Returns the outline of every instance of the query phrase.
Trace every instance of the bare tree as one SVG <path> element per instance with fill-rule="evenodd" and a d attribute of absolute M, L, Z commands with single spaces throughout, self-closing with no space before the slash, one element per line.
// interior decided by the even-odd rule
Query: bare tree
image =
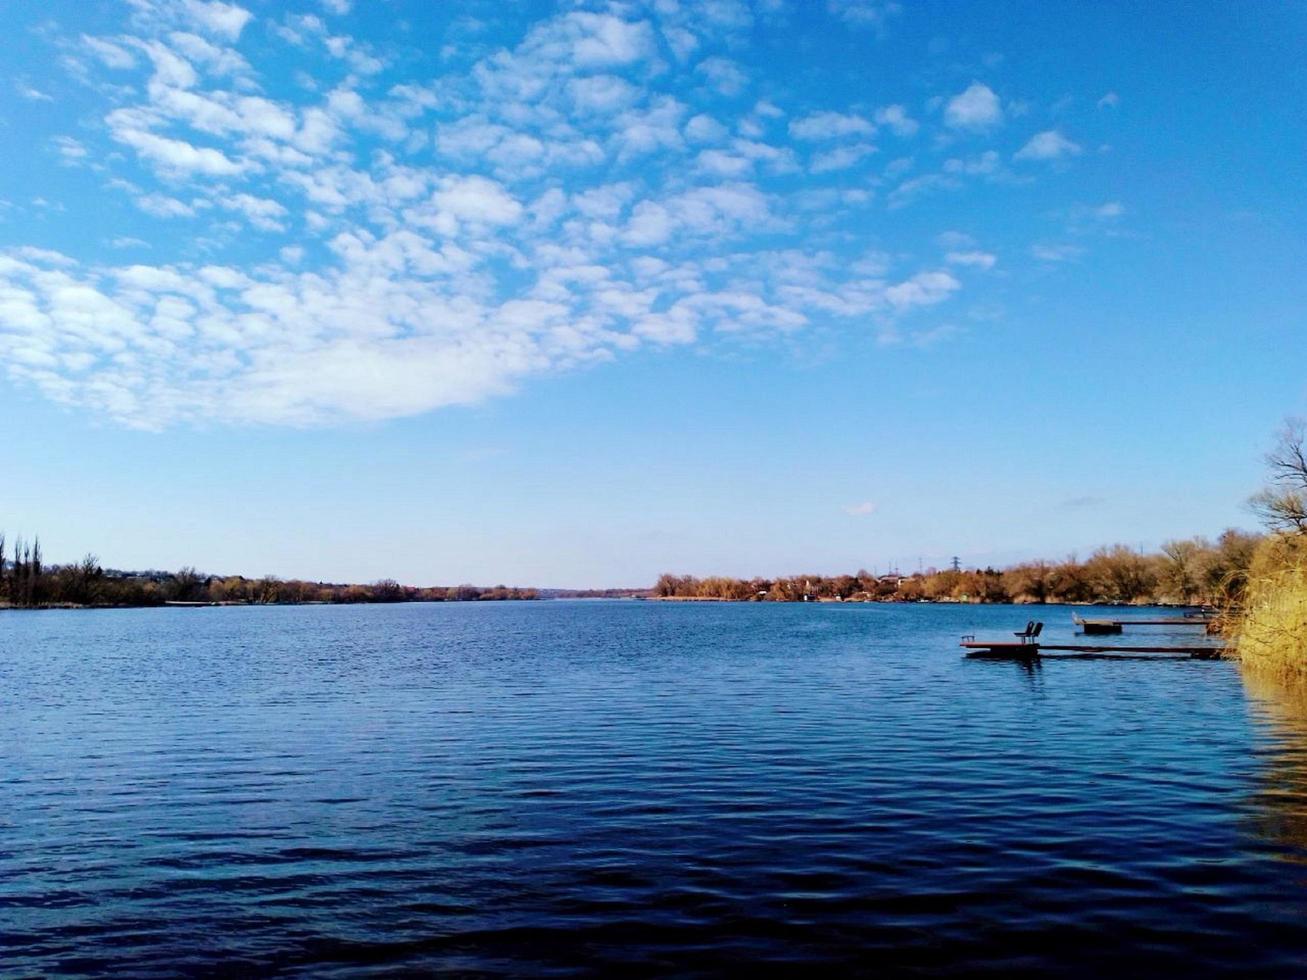
<path fill-rule="evenodd" d="M 200 599 L 204 578 L 198 573 L 194 567 L 186 566 L 181 569 L 173 576 L 168 584 L 168 590 L 171 594 L 172 599 L 178 601 L 195 601 Z"/>
<path fill-rule="evenodd" d="M 1287 420 L 1272 451 L 1265 457 L 1270 476 L 1270 484 L 1250 499 L 1251 506 L 1268 528 L 1274 531 L 1307 535 L 1307 420 L 1297 418 Z"/>
<path fill-rule="evenodd" d="M 392 579 L 383 579 L 373 583 L 372 590 L 374 600 L 380 602 L 397 602 L 403 598 L 403 591 L 398 582 Z"/>
<path fill-rule="evenodd" d="M 1173 596 L 1183 602 L 1189 602 L 1199 590 L 1203 563 L 1210 558 L 1213 551 L 1212 545 L 1201 537 L 1181 540 L 1169 540 L 1162 544 L 1162 555 L 1165 561 L 1160 564 L 1162 583 Z"/>
<path fill-rule="evenodd" d="M 83 604 L 92 604 L 99 599 L 99 587 L 104 574 L 98 560 L 94 554 L 87 553 L 75 567 L 75 581 L 76 601 Z"/>

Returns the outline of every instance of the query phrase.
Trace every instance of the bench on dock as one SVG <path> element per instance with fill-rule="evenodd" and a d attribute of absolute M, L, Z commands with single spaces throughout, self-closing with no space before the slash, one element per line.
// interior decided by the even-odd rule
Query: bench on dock
<path fill-rule="evenodd" d="M 1037 639 L 1042 631 L 1044 623 L 1032 620 L 1028 622 L 1024 631 L 1016 632 L 1013 635 L 1020 639 L 1023 644 L 1035 643 Z"/>
<path fill-rule="evenodd" d="M 977 641 L 974 634 L 962 635 L 961 646 L 974 651 L 967 656 L 1003 659 L 1034 659 L 1040 650 L 1038 639 L 1043 629 L 1043 622 L 1030 620 L 1023 631 L 1016 631 L 1012 634 L 1017 641 Z"/>

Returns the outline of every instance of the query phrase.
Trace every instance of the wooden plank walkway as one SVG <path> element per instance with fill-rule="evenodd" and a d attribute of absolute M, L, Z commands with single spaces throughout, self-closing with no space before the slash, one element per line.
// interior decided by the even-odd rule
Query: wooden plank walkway
<path fill-rule="evenodd" d="M 1086 657 L 1101 658 L 1169 655 L 1192 659 L 1218 659 L 1224 651 L 1224 646 L 1154 646 L 1016 643 L 999 641 L 993 642 L 966 640 L 961 643 L 962 647 L 969 650 L 968 657 L 986 659 L 1029 659 L 1042 658 L 1050 652 Z"/>
<path fill-rule="evenodd" d="M 1085 618 L 1073 613 L 1072 620 L 1086 636 L 1120 635 L 1126 626 L 1136 627 L 1163 626 L 1174 627 L 1179 626 L 1201 628 L 1212 633 L 1212 620 L 1208 618 L 1185 617 L 1127 618 Z"/>
<path fill-rule="evenodd" d="M 1142 619 L 1129 618 L 1125 619 L 1097 620 L 1103 622 L 1109 622 L 1121 626 L 1152 626 L 1173 625 L 1196 626 L 1205 627 L 1212 621 L 1208 619 L 1201 619 L 1194 617 L 1174 617 L 1170 618 Z"/>

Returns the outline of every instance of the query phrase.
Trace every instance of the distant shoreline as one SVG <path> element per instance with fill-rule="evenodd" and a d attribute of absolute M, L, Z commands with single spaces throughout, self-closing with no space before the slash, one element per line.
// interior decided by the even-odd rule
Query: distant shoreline
<path fill-rule="evenodd" d="M 738 598 L 707 596 L 647 596 L 640 599 L 656 602 L 752 604 L 763 602 L 777 602 L 783 604 L 924 605 L 1013 605 L 1017 606 L 1060 605 L 1084 607 L 1104 606 L 1108 607 L 1127 606 L 1143 608 L 1147 607 L 1168 608 L 1191 608 L 1204 604 L 1197 602 L 1170 602 L 1157 600 L 1137 601 L 1110 601 L 1106 600 L 1086 601 L 1054 600 L 1043 601 L 1025 600 L 952 599 L 854 598 L 821 597 L 805 600 L 799 599 L 774 600 L 755 598 Z"/>
<path fill-rule="evenodd" d="M 14 541 L 11 551 L 0 533 L 0 608 L 129 608 L 246 605 L 365 604 L 605 598 L 690 602 L 881 602 L 900 603 L 1130 605 L 1222 605 L 1240 589 L 1259 536 L 1229 528 L 1214 541 L 1198 538 L 1167 542 L 1159 553 L 1147 554 L 1123 545 L 1099 548 L 1082 561 L 1073 556 L 1059 562 L 1029 561 L 1003 568 L 967 568 L 955 557 L 946 569 L 927 568 L 906 575 L 894 570 L 879 574 L 860 569 L 853 574 L 739 578 L 664 574 L 649 588 L 554 589 L 495 585 L 411 586 L 386 578 L 367 583 L 337 583 L 270 576 L 212 575 L 187 566 L 177 571 L 104 569 L 93 554 L 76 563 L 49 565 L 42 560 L 39 539 Z"/>
<path fill-rule="evenodd" d="M 26 606 L 0 603 L 0 614 L 63 611 L 87 611 L 239 608 L 377 606 L 397 606 L 463 604 L 482 602 L 529 602 L 535 604 L 547 604 L 554 601 L 584 602 L 589 601 L 654 602 L 659 603 L 752 605 L 757 604 L 794 605 L 826 605 L 955 606 L 1004 605 L 1020 607 L 1048 606 L 1157 608 L 1162 609 L 1194 608 L 1201 604 L 1154 601 L 1136 602 L 1077 602 L 1057 600 L 1041 603 L 1026 601 L 987 601 L 877 599 L 873 600 L 826 598 L 807 600 L 765 600 L 710 597 L 648 596 L 636 595 L 608 596 L 584 596 L 563 595 L 526 599 L 490 600 L 456 600 L 422 599 L 391 602 L 332 602 L 311 600 L 298 602 L 195 602 L 175 601 L 147 604 L 94 604 L 50 603 Z"/>

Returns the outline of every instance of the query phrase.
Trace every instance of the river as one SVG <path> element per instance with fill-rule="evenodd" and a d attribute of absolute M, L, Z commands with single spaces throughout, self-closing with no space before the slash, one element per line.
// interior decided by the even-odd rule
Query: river
<path fill-rule="evenodd" d="M 350 976 L 439 970 L 464 974 L 715 974 L 759 970 L 968 975 L 1154 973 L 1291 976 L 1307 967 L 1307 710 L 1270 684 L 1248 684 L 1232 662 L 1052 661 L 1036 667 L 962 659 L 960 634 L 997 635 L 1022 628 L 1031 607 L 731 604 L 557 601 L 337 607 L 262 607 L 0 613 L 0 973 L 165 976 L 211 973 Z M 1040 607 L 1048 641 L 1072 638 L 1070 607 Z M 1191 633 L 1157 628 L 1149 641 L 1191 640 Z"/>

